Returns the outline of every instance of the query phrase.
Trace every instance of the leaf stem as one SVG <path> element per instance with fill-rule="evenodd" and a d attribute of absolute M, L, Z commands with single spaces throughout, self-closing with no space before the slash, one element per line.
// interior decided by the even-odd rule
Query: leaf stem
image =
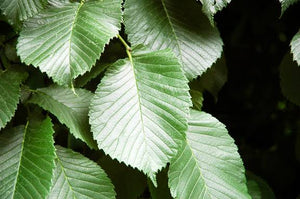
<path fill-rule="evenodd" d="M 117 36 L 124 46 L 125 46 L 126 50 L 127 51 L 131 52 L 131 48 L 122 37 L 118 34 Z"/>

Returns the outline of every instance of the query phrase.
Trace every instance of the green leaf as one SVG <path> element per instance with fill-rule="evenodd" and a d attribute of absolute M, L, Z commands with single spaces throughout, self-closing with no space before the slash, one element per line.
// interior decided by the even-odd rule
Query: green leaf
<path fill-rule="evenodd" d="M 10 70 L 9 70 L 2 72 L 0 70 L 0 123 L 0 129 L 6 126 L 7 122 L 9 122 L 12 118 L 13 117 L 19 101 L 20 95 L 20 85 L 25 75 L 26 74 Z"/>
<path fill-rule="evenodd" d="M 279 0 L 279 1 L 281 4 L 281 15 L 283 15 L 285 11 L 286 11 L 288 7 L 295 3 L 299 1 L 300 0 Z"/>
<path fill-rule="evenodd" d="M 246 182 L 243 164 L 233 140 L 229 135 L 224 125 L 207 113 L 191 110 L 191 116 L 189 122 L 189 126 L 186 137 L 186 140 L 182 148 L 177 155 L 171 162 L 169 170 L 169 186 L 173 197 L 182 199 L 189 198 L 199 198 L 203 199 L 210 198 L 217 198 L 221 199 L 228 198 L 250 198 L 247 192 Z"/>
<path fill-rule="evenodd" d="M 120 0 L 105 0 L 99 1 L 93 0 L 82 3 L 72 3 L 58 4 L 56 7 L 52 6 L 25 22 L 24 27 L 20 34 L 17 47 L 21 60 L 27 64 L 31 64 L 40 68 L 41 72 L 46 72 L 56 82 L 61 85 L 70 84 L 72 79 L 90 70 L 103 51 L 105 46 L 111 39 L 117 35 L 120 28 L 121 14 L 121 4 Z"/>
<path fill-rule="evenodd" d="M 9 23 L 13 25 L 18 29 L 21 27 L 21 22 L 33 16 L 43 9 L 47 4 L 47 0 L 1 0 L 0 3 L 0 10 L 1 8 L 3 14 L 7 17 Z"/>
<path fill-rule="evenodd" d="M 168 48 L 172 49 L 175 54 L 179 59 L 183 67 L 186 77 L 190 80 L 200 75 L 210 67 L 221 55 L 223 44 L 217 29 L 212 27 L 207 19 L 199 10 L 199 6 L 196 2 L 191 0 L 187 1 L 177 0 L 127 0 L 125 3 L 124 21 L 129 41 L 134 45 L 141 44 L 145 44 L 153 50 L 156 50 Z"/>
<path fill-rule="evenodd" d="M 151 196 L 151 199 L 172 199 L 172 198 L 168 185 L 168 181 L 167 168 L 165 168 L 157 174 L 157 187 L 154 186 L 152 182 L 148 180 L 148 185 Z"/>
<path fill-rule="evenodd" d="M 247 171 L 246 173 L 247 179 L 247 185 L 249 194 L 251 195 L 252 199 L 274 199 L 276 198 L 272 190 L 266 182 L 261 178 L 257 176 L 251 172 Z"/>
<path fill-rule="evenodd" d="M 193 108 L 197 110 L 201 111 L 203 103 L 204 98 L 203 97 L 202 93 L 196 90 L 191 89 L 190 92 L 190 94 L 192 98 Z"/>
<path fill-rule="evenodd" d="M 207 16 L 213 26 L 214 23 L 214 15 L 219 11 L 220 11 L 228 5 L 231 1 L 232 0 L 200 0 L 200 1 L 202 4 L 203 5 L 202 10 Z"/>
<path fill-rule="evenodd" d="M 0 134 L 0 192 L 1 198 L 45 198 L 49 192 L 51 184 L 51 179 L 55 165 L 54 161 L 55 157 L 55 151 L 54 147 L 52 123 L 49 117 L 42 121 L 32 120 L 25 126 L 21 126 L 10 129 Z"/>
<path fill-rule="evenodd" d="M 296 62 L 292 60 L 292 55 L 289 53 L 285 55 L 279 68 L 280 72 L 280 79 L 281 79 L 280 83 L 282 92 L 284 96 L 292 102 L 300 106 L 300 67 L 298 67 Z"/>
<path fill-rule="evenodd" d="M 66 125 L 70 130 L 74 137 L 83 141 L 91 148 L 97 148 L 95 141 L 93 140 L 88 121 L 88 109 L 91 99 L 93 95 L 89 91 L 82 89 L 75 89 L 76 94 L 69 88 L 65 88 L 57 86 L 50 86 L 52 87 L 41 88 L 36 90 L 32 95 L 32 97 L 27 102 L 36 104 L 55 115 L 61 123 Z"/>
<path fill-rule="evenodd" d="M 57 156 L 56 163 L 56 167 L 52 181 L 52 187 L 50 193 L 48 197 L 50 199 L 54 198 L 57 199 L 69 199 L 80 198 L 91 199 L 98 198 L 100 199 L 115 198 L 114 188 L 106 174 L 101 167 L 94 162 L 90 160 L 82 155 L 71 150 L 56 145 L 56 152 Z"/>
<path fill-rule="evenodd" d="M 170 50 L 164 50 L 152 52 L 144 49 L 134 49 L 131 59 L 120 60 L 108 68 L 105 76 L 100 83 L 92 100 L 90 110 L 90 122 L 95 141 L 97 140 L 99 148 L 112 157 L 127 164 L 137 168 L 147 174 L 155 182 L 155 173 L 164 166 L 176 153 L 181 143 L 185 136 L 185 132 L 187 128 L 187 119 L 191 103 L 188 91 L 188 85 L 178 62 Z"/>
<path fill-rule="evenodd" d="M 297 63 L 299 67 L 300 65 L 300 29 L 293 38 L 291 42 L 291 51 L 293 54 L 293 61 L 294 59 Z"/>

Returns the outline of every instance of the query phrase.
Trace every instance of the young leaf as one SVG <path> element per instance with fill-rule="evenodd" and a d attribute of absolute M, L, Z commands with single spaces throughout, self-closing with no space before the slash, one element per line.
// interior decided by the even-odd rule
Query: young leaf
<path fill-rule="evenodd" d="M 0 109 L 0 129 L 4 127 L 12 118 L 14 114 L 18 104 L 20 96 L 20 85 L 22 81 L 24 78 L 25 74 L 9 70 L 7 70 L 3 72 L 0 71 Z"/>
<path fill-rule="evenodd" d="M 54 198 L 57 199 L 70 199 L 79 198 L 92 199 L 96 198 L 107 199 L 115 198 L 115 193 L 114 188 L 106 174 L 101 167 L 94 162 L 90 160 L 82 155 L 71 150 L 56 145 L 56 152 L 57 156 L 56 163 L 56 167 L 52 181 L 52 187 L 50 193 L 48 197 L 50 199 Z"/>
<path fill-rule="evenodd" d="M 177 150 L 185 136 L 184 134 L 187 128 L 187 119 L 191 103 L 189 94 L 187 81 L 183 74 L 179 63 L 170 50 L 164 50 L 152 52 L 144 49 L 135 49 L 129 59 L 120 60 L 108 68 L 105 76 L 100 83 L 92 100 L 90 110 L 90 122 L 95 141 L 97 140 L 99 148 L 103 150 L 112 157 L 127 164 L 137 168 L 147 174 L 155 182 L 155 173 L 165 165 L 176 154 Z"/>
<path fill-rule="evenodd" d="M 79 138 L 92 148 L 97 148 L 96 144 L 92 137 L 90 130 L 90 127 L 88 123 L 88 109 L 92 95 L 89 91 L 82 89 L 75 89 L 76 94 L 69 88 L 65 88 L 57 86 L 52 86 L 50 87 L 37 89 L 32 95 L 28 102 L 36 104 L 55 115 L 61 123 L 66 125 L 70 130 L 74 137 Z"/>
<path fill-rule="evenodd" d="M 189 122 L 189 126 L 186 137 L 186 140 L 182 148 L 177 155 L 171 162 L 169 170 L 169 186 L 173 197 L 182 199 L 197 198 L 205 199 L 208 198 L 217 198 L 221 199 L 228 198 L 250 198 L 247 192 L 246 182 L 243 164 L 233 140 L 228 134 L 224 125 L 207 113 L 191 110 L 191 116 Z"/>
<path fill-rule="evenodd" d="M 0 7 L 2 11 L 2 12 L 7 18 L 9 23 L 13 25 L 18 29 L 21 27 L 21 22 L 32 16 L 36 14 L 41 10 L 47 5 L 47 0 L 1 0 L 0 3 Z"/>
<path fill-rule="evenodd" d="M 107 0 L 95 1 L 82 1 L 82 3 L 72 3 L 58 4 L 56 7 L 52 6 L 25 22 L 24 27 L 20 34 L 17 47 L 21 60 L 27 64 L 31 64 L 40 68 L 40 70 L 47 73 L 56 82 L 61 85 L 70 84 L 72 79 L 90 70 L 103 51 L 105 46 L 109 40 L 117 35 L 120 28 L 121 14 L 121 4 L 120 0 Z"/>
<path fill-rule="evenodd" d="M 294 59 L 297 63 L 299 67 L 300 65 L 300 29 L 293 38 L 291 42 L 291 50 L 293 54 L 293 61 Z"/>
<path fill-rule="evenodd" d="M 53 132 L 51 120 L 48 117 L 43 121 L 30 120 L 26 126 L 21 126 L 10 129 L 0 134 L 0 192 L 1 198 L 45 198 L 49 192 L 51 184 L 51 179 L 55 165 L 54 161 L 55 157 L 54 141 L 52 136 Z"/>
<path fill-rule="evenodd" d="M 217 12 L 222 10 L 225 7 L 232 1 L 230 0 L 200 0 L 200 1 L 202 4 L 203 5 L 202 10 L 207 16 L 211 23 L 212 24 L 214 24 L 214 16 Z"/>
<path fill-rule="evenodd" d="M 134 45 L 142 43 L 154 50 L 169 48 L 173 50 L 177 57 L 179 58 L 186 76 L 190 80 L 200 75 L 210 67 L 221 55 L 223 44 L 217 29 L 212 27 L 207 19 L 199 10 L 199 6 L 195 1 L 169 0 L 127 0 L 125 3 L 124 21 L 129 41 Z"/>
<path fill-rule="evenodd" d="M 283 15 L 285 11 L 286 11 L 288 7 L 295 3 L 299 1 L 300 0 L 279 0 L 279 1 L 281 4 L 281 15 Z"/>

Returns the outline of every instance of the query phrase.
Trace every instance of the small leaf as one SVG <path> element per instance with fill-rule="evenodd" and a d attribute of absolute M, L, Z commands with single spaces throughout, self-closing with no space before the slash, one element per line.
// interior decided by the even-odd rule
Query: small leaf
<path fill-rule="evenodd" d="M 241 199 L 250 197 L 247 192 L 246 182 L 243 164 L 233 140 L 228 134 L 224 125 L 207 113 L 191 110 L 191 116 L 189 122 L 189 126 L 186 137 L 186 140 L 182 148 L 177 155 L 171 162 L 169 170 L 169 186 L 173 197 L 182 199 L 197 198 L 201 199 L 212 198 L 224 199 L 225 198 L 237 198 Z"/>
<path fill-rule="evenodd" d="M 70 84 L 72 79 L 90 70 L 103 51 L 105 46 L 111 39 L 117 35 L 120 28 L 121 14 L 121 4 L 120 0 L 104 0 L 100 1 L 87 1 L 84 3 L 62 3 L 44 10 L 39 14 L 25 22 L 24 27 L 20 34 L 17 47 L 21 60 L 28 65 L 30 64 L 40 68 L 41 72 L 46 72 L 48 76 L 52 77 L 54 81 L 61 85 L 65 85 Z"/>
<path fill-rule="evenodd" d="M 141 44 L 145 44 L 153 50 L 157 50 L 169 48 L 172 49 L 175 54 L 179 59 L 183 67 L 186 77 L 190 80 L 200 75 L 210 67 L 221 55 L 223 43 L 217 29 L 212 27 L 207 19 L 199 10 L 199 5 L 193 0 L 186 1 L 178 0 L 126 0 L 125 5 L 124 21 L 129 41 L 134 45 Z"/>
<path fill-rule="evenodd" d="M 203 5 L 202 10 L 207 16 L 213 26 L 214 23 L 214 15 L 219 11 L 220 11 L 228 5 L 231 1 L 232 0 L 200 0 L 200 1 L 202 4 Z"/>
<path fill-rule="evenodd" d="M 126 59 L 120 60 L 108 68 L 105 76 L 100 83 L 92 100 L 90 110 L 90 122 L 95 141 L 97 140 L 99 148 L 112 157 L 127 164 L 137 168 L 145 173 L 155 182 L 155 173 L 160 169 L 165 166 L 176 153 L 181 143 L 185 136 L 185 132 L 187 128 L 187 119 L 189 112 L 189 107 L 191 104 L 187 81 L 183 74 L 179 63 L 170 50 L 163 50 L 154 52 L 143 49 L 134 49 L 130 60 Z"/>
<path fill-rule="evenodd" d="M 154 186 L 152 182 L 148 180 L 148 185 L 151 196 L 151 199 L 172 199 L 172 198 L 168 185 L 168 181 L 167 168 L 165 168 L 157 174 L 157 187 Z"/>
<path fill-rule="evenodd" d="M 45 198 L 49 192 L 51 184 L 51 180 L 53 172 L 55 166 L 54 161 L 55 155 L 54 150 L 53 132 L 51 120 L 47 117 L 44 121 L 30 120 L 28 125 L 16 127 L 12 129 L 7 130 L 0 134 L 0 194 L 1 198 Z"/>
<path fill-rule="evenodd" d="M 247 171 L 246 173 L 247 179 L 247 183 L 248 191 L 252 198 L 253 199 L 274 199 L 276 198 L 272 190 L 268 184 L 261 178 L 257 176 L 251 172 Z"/>
<path fill-rule="evenodd" d="M 197 110 L 201 111 L 203 103 L 203 99 L 204 101 L 202 93 L 196 90 L 192 90 L 191 88 L 190 93 L 190 94 L 192 98 L 193 108 Z"/>
<path fill-rule="evenodd" d="M 57 86 L 52 86 L 50 87 L 37 89 L 32 95 L 32 96 L 28 101 L 29 103 L 33 103 L 38 105 L 44 109 L 50 112 L 57 117 L 60 122 L 68 127 L 75 138 L 79 138 L 92 148 L 97 148 L 96 144 L 92 137 L 90 130 L 90 127 L 88 123 L 88 109 L 91 99 L 93 95 L 89 91 L 82 89 L 75 89 L 76 94 L 69 88 L 65 88 Z"/>
<path fill-rule="evenodd" d="M 57 153 L 56 167 L 52 181 L 53 182 L 52 187 L 48 199 L 70 199 L 79 198 L 92 199 L 96 198 L 107 199 L 115 198 L 114 188 L 106 174 L 99 165 L 80 154 L 68 149 L 58 146 L 56 146 L 56 155 Z"/>
<path fill-rule="evenodd" d="M 299 1 L 300 0 L 279 0 L 279 1 L 281 4 L 281 15 L 283 15 L 285 11 L 286 11 L 288 7 L 295 3 Z"/>
<path fill-rule="evenodd" d="M 300 29 L 293 38 L 291 42 L 291 50 L 293 54 L 293 61 L 294 59 L 297 63 L 299 67 L 300 65 Z"/>

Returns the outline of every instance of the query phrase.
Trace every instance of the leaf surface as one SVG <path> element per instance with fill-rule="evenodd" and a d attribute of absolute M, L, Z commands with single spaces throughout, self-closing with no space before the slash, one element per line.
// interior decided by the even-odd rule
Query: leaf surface
<path fill-rule="evenodd" d="M 220 11 L 228 5 L 231 1 L 232 0 L 200 0 L 200 1 L 202 4 L 203 5 L 202 10 L 207 16 L 211 23 L 212 24 L 214 24 L 214 15 L 219 11 Z"/>
<path fill-rule="evenodd" d="M 297 63 L 299 67 L 300 65 L 300 29 L 293 38 L 291 42 L 291 50 L 293 54 L 293 61 L 294 59 Z"/>
<path fill-rule="evenodd" d="M 171 161 L 169 171 L 169 186 L 173 197 L 182 199 L 195 198 L 204 199 L 209 198 L 216 198 L 220 199 L 231 198 L 250 198 L 247 192 L 246 182 L 243 164 L 233 140 L 228 134 L 224 125 L 207 113 L 191 110 L 191 115 L 185 143 L 175 158 Z"/>
<path fill-rule="evenodd" d="M 72 79 L 90 70 L 103 51 L 105 46 L 111 39 L 117 35 L 120 28 L 121 14 L 121 4 L 120 0 L 104 0 L 100 1 L 93 0 L 83 3 L 61 3 L 44 10 L 41 13 L 26 21 L 23 29 L 20 34 L 18 41 L 17 49 L 22 61 L 28 65 L 30 64 L 40 68 L 41 72 L 46 72 L 48 76 L 52 77 L 55 82 L 61 85 L 70 85 Z"/>
<path fill-rule="evenodd" d="M 52 124 L 50 118 L 46 118 L 44 121 L 30 120 L 28 125 L 16 127 L 8 130 L 0 134 L 0 192 L 1 198 L 45 198 L 49 192 L 51 184 L 51 180 L 55 164 L 54 163 L 55 154 L 54 143 L 52 135 L 53 133 Z"/>
<path fill-rule="evenodd" d="M 125 4 L 124 21 L 129 41 L 134 45 L 141 44 L 145 44 L 153 50 L 156 50 L 168 48 L 172 49 L 175 54 L 179 59 L 183 67 L 186 77 L 190 80 L 200 75 L 210 67 L 221 55 L 223 42 L 220 37 L 217 29 L 212 27 L 207 19 L 199 10 L 199 5 L 194 1 L 168 0 L 127 0 Z"/>
<path fill-rule="evenodd" d="M 54 198 L 57 199 L 72 199 L 76 198 L 93 199 L 97 198 L 106 199 L 110 199 L 115 198 L 114 188 L 106 174 L 99 165 L 80 154 L 68 149 L 58 146 L 56 146 L 56 155 L 57 153 L 56 167 L 52 181 L 52 187 L 50 193 L 48 197 L 50 199 Z"/>
<path fill-rule="evenodd" d="M 95 141 L 97 140 L 99 148 L 112 157 L 127 164 L 137 168 L 147 174 L 155 183 L 155 173 L 165 165 L 176 154 L 177 150 L 185 136 L 185 132 L 187 128 L 187 119 L 189 112 L 189 107 L 191 104 L 187 81 L 183 74 L 179 63 L 170 50 L 163 50 L 154 52 L 143 49 L 135 49 L 131 59 L 120 60 L 108 68 L 105 76 L 100 83 L 92 100 L 90 110 L 90 122 Z"/>
<path fill-rule="evenodd" d="M 247 179 L 247 185 L 249 194 L 251 195 L 252 199 L 274 199 L 276 198 L 272 190 L 265 180 L 264 180 L 258 176 L 257 176 L 251 172 L 247 171 L 246 173 Z"/>
<path fill-rule="evenodd" d="M 281 15 L 283 15 L 285 11 L 286 11 L 288 7 L 295 3 L 299 1 L 300 0 L 279 0 L 279 1 L 281 4 Z"/>
<path fill-rule="evenodd" d="M 97 148 L 95 141 L 93 140 L 88 121 L 88 109 L 91 99 L 93 95 L 89 91 L 82 89 L 75 89 L 76 95 L 70 88 L 66 88 L 58 86 L 50 86 L 52 87 L 41 88 L 36 91 L 29 100 L 28 102 L 36 104 L 55 115 L 61 123 L 66 125 L 70 130 L 74 137 L 83 141 L 92 148 Z"/>

